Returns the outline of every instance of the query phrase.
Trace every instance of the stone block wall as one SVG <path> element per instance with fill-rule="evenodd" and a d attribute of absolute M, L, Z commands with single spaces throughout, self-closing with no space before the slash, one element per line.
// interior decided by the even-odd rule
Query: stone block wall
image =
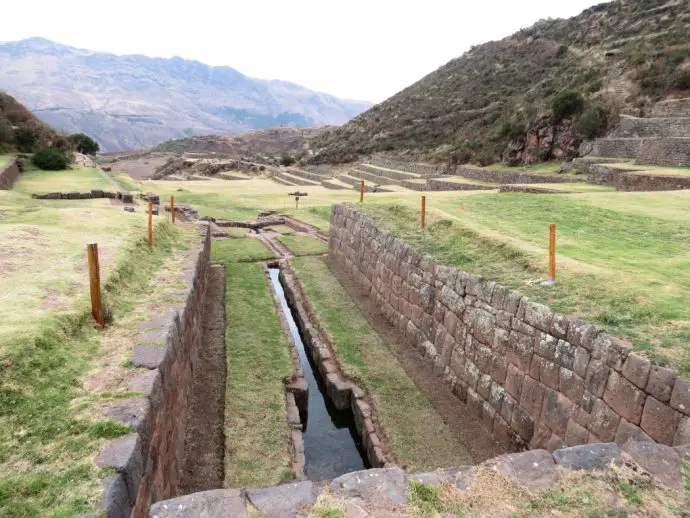
<path fill-rule="evenodd" d="M 435 175 L 439 174 L 443 171 L 444 167 L 440 166 L 438 167 L 425 164 L 397 161 L 380 158 L 373 158 L 367 162 L 376 166 L 393 169 L 400 171 L 425 175 Z"/>
<path fill-rule="evenodd" d="M 690 133 L 690 118 L 631 118 L 622 118 L 616 131 L 613 136 L 624 138 L 635 138 L 668 137 L 674 138 L 681 137 L 687 137 Z"/>
<path fill-rule="evenodd" d="M 636 163 L 645 164 L 654 164 L 673 167 L 684 166 L 690 166 L 690 137 L 684 138 L 650 138 L 642 140 L 639 150 L 635 158 Z"/>
<path fill-rule="evenodd" d="M 562 176 L 553 176 L 507 171 L 491 171 L 477 167 L 466 165 L 461 165 L 456 168 L 455 175 L 479 181 L 500 184 L 521 184 L 544 183 L 569 183 L 573 182 L 584 181 L 584 179 Z"/>
<path fill-rule="evenodd" d="M 652 108 L 649 115 L 651 117 L 683 117 L 690 118 L 690 98 L 683 99 L 679 99 L 664 101 L 655 104 Z"/>
<path fill-rule="evenodd" d="M 492 435 L 507 446 L 550 449 L 599 442 L 625 442 L 631 438 L 673 445 L 690 443 L 690 380 L 680 378 L 670 369 L 652 365 L 648 359 L 630 352 L 626 344 L 592 324 L 553 312 L 548 308 L 490 281 L 455 268 L 443 266 L 377 227 L 371 218 L 352 206 L 341 204 L 332 208 L 329 248 L 329 257 L 346 269 L 380 306 L 384 315 L 433 366 L 435 371 Z"/>
<path fill-rule="evenodd" d="M 153 318 L 142 326 L 146 340 L 143 344 L 135 346 L 132 355 L 133 365 L 148 369 L 137 376 L 129 385 L 130 390 L 143 393 L 144 397 L 125 399 L 106 410 L 107 415 L 131 425 L 136 432 L 113 441 L 94 459 L 98 467 L 115 469 L 117 474 L 103 480 L 103 508 L 107 518 L 148 517 L 149 507 L 155 502 L 177 496 L 181 477 L 183 472 L 185 429 L 189 410 L 188 401 L 199 350 L 202 345 L 202 311 L 207 282 L 210 253 L 210 234 L 200 225 L 203 235 L 202 247 L 186 260 L 187 269 L 181 274 L 187 283 L 185 303 Z"/>
<path fill-rule="evenodd" d="M 606 138 L 593 141 L 592 149 L 590 155 L 598 157 L 611 157 L 623 159 L 635 159 L 640 148 L 642 140 L 634 138 Z"/>
<path fill-rule="evenodd" d="M 11 163 L 4 168 L 4 170 L 0 171 L 0 190 L 8 190 L 12 189 L 20 173 L 20 170 L 16 158 Z"/>
<path fill-rule="evenodd" d="M 618 174 L 613 177 L 613 183 L 618 191 L 662 191 L 671 190 L 690 189 L 690 176 L 658 175 L 641 173 Z"/>

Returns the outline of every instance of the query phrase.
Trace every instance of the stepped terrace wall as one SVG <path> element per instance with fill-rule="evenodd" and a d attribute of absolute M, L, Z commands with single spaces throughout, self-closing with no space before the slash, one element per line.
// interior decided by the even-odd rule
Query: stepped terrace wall
<path fill-rule="evenodd" d="M 690 117 L 690 98 L 686 98 L 682 99 L 670 100 L 656 103 L 652 108 L 650 113 L 650 117 Z"/>
<path fill-rule="evenodd" d="M 655 164 L 674 167 L 681 166 L 690 166 L 690 137 L 686 138 L 654 138 L 644 139 L 635 158 L 636 163 L 645 164 Z"/>
<path fill-rule="evenodd" d="M 183 472 L 187 415 L 190 410 L 188 401 L 203 334 L 201 314 L 207 285 L 207 274 L 209 267 L 210 235 L 202 225 L 203 237 L 202 247 L 185 262 L 189 269 L 182 274 L 187 282 L 185 305 L 177 310 L 170 310 L 141 325 L 150 337 L 145 344 L 135 346 L 132 356 L 133 365 L 149 369 L 130 382 L 130 390 L 143 393 L 145 397 L 125 399 L 108 410 L 108 415 L 121 420 L 135 428 L 135 433 L 113 440 L 96 458 L 97 467 L 116 470 L 116 474 L 103 479 L 103 506 L 105 515 L 110 518 L 148 517 L 149 506 L 155 502 L 177 496 Z"/>
<path fill-rule="evenodd" d="M 690 175 L 684 176 L 645 174 L 644 172 L 634 173 L 630 172 L 626 174 L 618 174 L 613 177 L 613 182 L 617 191 L 662 191 L 671 190 L 690 189 Z"/>
<path fill-rule="evenodd" d="M 404 242 L 379 229 L 370 217 L 350 206 L 341 204 L 332 207 L 329 248 L 330 259 L 345 268 L 378 304 L 385 316 L 434 367 L 435 371 L 496 439 L 508 446 L 554 449 L 596 442 L 625 442 L 631 438 L 674 445 L 690 443 L 690 381 L 678 378 L 672 370 L 652 365 L 648 359 L 630 352 L 626 344 L 589 323 L 559 314 L 495 283 L 457 269 L 439 265 Z"/>
<path fill-rule="evenodd" d="M 20 170 L 16 158 L 11 163 L 4 168 L 4 170 L 0 171 L 0 190 L 8 190 L 12 189 L 20 173 Z"/>
<path fill-rule="evenodd" d="M 690 135 L 690 118 L 622 118 L 616 132 L 611 136 L 625 138 L 674 137 L 678 137 L 682 138 Z"/>
<path fill-rule="evenodd" d="M 468 165 L 457 166 L 454 174 L 467 178 L 488 183 L 508 184 L 557 183 L 570 183 L 574 182 L 585 181 L 584 179 L 574 178 L 571 176 L 554 176 L 526 173 L 507 171 L 492 171 Z"/>

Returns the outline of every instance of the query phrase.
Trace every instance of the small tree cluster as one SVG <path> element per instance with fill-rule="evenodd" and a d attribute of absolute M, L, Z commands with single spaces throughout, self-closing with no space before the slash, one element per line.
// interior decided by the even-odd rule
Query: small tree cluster
<path fill-rule="evenodd" d="M 35 165 L 41 169 L 46 170 L 62 170 L 68 168 L 70 162 L 70 158 L 68 154 L 60 151 L 55 148 L 46 148 L 41 149 L 35 153 L 32 160 Z"/>
<path fill-rule="evenodd" d="M 75 151 L 83 154 L 90 155 L 95 155 L 100 149 L 99 144 L 93 139 L 87 135 L 83 133 L 77 133 L 70 136 L 69 140 L 73 147 Z"/>
<path fill-rule="evenodd" d="M 551 105 L 555 121 L 560 121 L 566 118 L 581 112 L 583 110 L 585 102 L 583 96 L 579 92 L 572 90 L 564 90 L 557 94 L 554 98 Z"/>
<path fill-rule="evenodd" d="M 280 160 L 280 164 L 284 166 L 290 166 L 296 163 L 296 160 L 294 156 L 287 154 L 283 154 Z"/>
<path fill-rule="evenodd" d="M 591 140 L 595 138 L 603 136 L 606 131 L 607 123 L 606 114 L 599 108 L 595 106 L 588 106 L 574 125 L 575 132 L 580 136 L 586 139 Z"/>

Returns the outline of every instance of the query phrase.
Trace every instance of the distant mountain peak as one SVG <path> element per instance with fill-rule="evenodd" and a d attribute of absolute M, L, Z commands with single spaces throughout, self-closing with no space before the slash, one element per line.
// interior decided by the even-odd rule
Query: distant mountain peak
<path fill-rule="evenodd" d="M 142 55 L 118 55 L 75 48 L 38 37 L 0 44 L 0 90 L 5 90 L 33 109 L 38 116 L 56 128 L 70 132 L 84 132 L 96 138 L 104 151 L 150 147 L 163 141 L 197 135 L 239 133 L 281 125 L 296 127 L 344 123 L 369 107 L 370 103 L 341 99 L 288 82 L 253 79 L 230 67 L 214 67 L 178 56 L 171 58 L 155 58 Z"/>

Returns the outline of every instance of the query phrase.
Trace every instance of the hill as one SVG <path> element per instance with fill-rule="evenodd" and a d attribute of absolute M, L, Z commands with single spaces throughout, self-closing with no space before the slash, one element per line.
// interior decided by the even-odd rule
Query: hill
<path fill-rule="evenodd" d="M 44 145 L 50 144 L 59 138 L 55 131 L 50 127 L 42 122 L 23 105 L 10 95 L 0 91 L 0 152 L 16 151 L 31 152 Z"/>
<path fill-rule="evenodd" d="M 326 132 L 332 130 L 334 126 L 324 126 L 312 128 L 277 128 L 263 129 L 237 136 L 219 135 L 212 135 L 186 138 L 167 141 L 153 148 L 153 152 L 196 153 L 219 153 L 239 158 L 271 156 L 278 157 L 283 154 L 297 155 L 301 153 L 307 153 L 311 147 L 311 142 Z"/>
<path fill-rule="evenodd" d="M 120 56 L 74 48 L 39 38 L 0 44 L 0 88 L 14 95 L 44 121 L 68 133 L 83 132 L 96 138 L 105 152 L 150 147 L 166 140 L 215 133 L 239 133 L 256 129 L 280 126 L 306 127 L 325 124 L 342 124 L 369 107 L 369 103 L 339 99 L 329 95 L 312 91 L 290 82 L 250 78 L 229 67 L 214 67 L 176 57 L 171 59 L 152 58 L 140 55 Z"/>
<path fill-rule="evenodd" d="M 599 136 L 614 126 L 621 114 L 642 115 L 646 106 L 660 99 L 685 93 L 690 89 L 690 65 L 688 35 L 690 31 L 690 2 L 682 0 L 637 0 L 612 2 L 593 7 L 570 19 L 543 20 L 507 38 L 477 46 L 342 127 L 326 134 L 314 144 L 320 149 L 314 162 L 346 162 L 363 155 L 380 152 L 403 154 L 415 159 L 434 158 L 438 160 L 475 161 L 484 164 L 499 161 L 530 163 L 575 155 L 582 138 Z"/>

